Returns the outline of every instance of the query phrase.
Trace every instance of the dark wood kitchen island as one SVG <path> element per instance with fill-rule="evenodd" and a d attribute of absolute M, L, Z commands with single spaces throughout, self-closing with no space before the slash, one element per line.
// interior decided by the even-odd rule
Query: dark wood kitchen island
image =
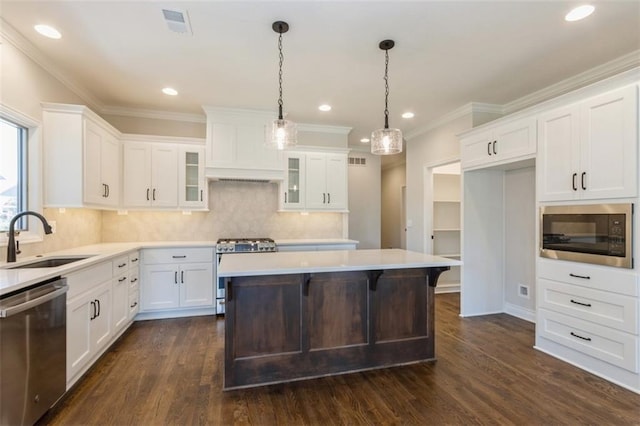
<path fill-rule="evenodd" d="M 225 350 L 224 389 L 242 388 L 392 366 L 421 361 L 435 360 L 434 289 L 440 274 L 460 261 L 397 249 L 372 250 L 326 251 L 231 254 L 224 255 L 218 268 L 218 276 L 226 279 Z"/>

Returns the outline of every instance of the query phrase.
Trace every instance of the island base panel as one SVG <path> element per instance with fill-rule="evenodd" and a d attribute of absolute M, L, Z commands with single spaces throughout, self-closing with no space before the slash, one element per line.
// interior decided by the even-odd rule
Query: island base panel
<path fill-rule="evenodd" d="M 377 271 L 363 271 L 240 277 L 227 279 L 227 306 L 225 330 L 225 389 L 240 388 L 379 368 L 435 359 L 434 342 L 434 290 L 438 275 L 449 267 L 441 267 L 442 271 L 434 271 L 430 268 Z"/>

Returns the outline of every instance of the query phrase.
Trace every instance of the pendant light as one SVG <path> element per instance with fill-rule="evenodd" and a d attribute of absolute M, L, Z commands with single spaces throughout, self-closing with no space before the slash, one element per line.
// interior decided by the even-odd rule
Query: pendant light
<path fill-rule="evenodd" d="M 384 40 L 379 43 L 379 48 L 385 51 L 385 72 L 384 76 L 385 86 L 385 111 L 384 109 L 385 121 L 384 128 L 373 131 L 371 137 L 371 153 L 379 155 L 388 155 L 402 153 L 403 138 L 402 133 L 399 129 L 389 128 L 389 124 L 388 97 L 389 93 L 388 76 L 389 50 L 395 46 L 394 40 Z"/>
<path fill-rule="evenodd" d="M 295 123 L 289 120 L 285 120 L 283 116 L 282 83 L 282 68 L 284 57 L 282 51 L 282 34 L 288 32 L 289 26 L 286 22 L 281 21 L 275 21 L 272 25 L 273 30 L 279 34 L 278 40 L 279 60 L 279 87 L 278 110 L 278 118 L 273 121 L 269 128 L 269 133 L 266 139 L 266 144 L 271 147 L 280 150 L 290 148 L 295 146 L 297 142 L 297 129 Z"/>

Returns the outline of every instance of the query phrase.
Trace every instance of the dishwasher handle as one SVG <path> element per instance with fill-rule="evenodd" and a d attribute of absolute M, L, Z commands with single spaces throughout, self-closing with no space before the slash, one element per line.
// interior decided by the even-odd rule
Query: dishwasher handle
<path fill-rule="evenodd" d="M 14 315 L 51 300 L 67 292 L 69 288 L 67 284 L 56 284 L 52 286 L 52 291 L 49 292 L 41 296 L 36 298 L 14 306 L 8 307 L 4 309 L 0 309 L 0 318 L 6 318 Z"/>

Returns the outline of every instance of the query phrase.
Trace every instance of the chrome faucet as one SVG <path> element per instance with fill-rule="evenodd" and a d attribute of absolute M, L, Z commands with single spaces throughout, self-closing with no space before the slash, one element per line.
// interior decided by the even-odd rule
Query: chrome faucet
<path fill-rule="evenodd" d="M 16 262 L 16 255 L 15 232 L 15 223 L 19 218 L 23 216 L 30 215 L 34 216 L 41 220 L 43 224 L 45 234 L 52 234 L 52 229 L 45 218 L 40 214 L 36 212 L 30 211 L 24 211 L 14 216 L 10 222 L 9 227 L 8 237 L 7 252 L 7 262 Z"/>

